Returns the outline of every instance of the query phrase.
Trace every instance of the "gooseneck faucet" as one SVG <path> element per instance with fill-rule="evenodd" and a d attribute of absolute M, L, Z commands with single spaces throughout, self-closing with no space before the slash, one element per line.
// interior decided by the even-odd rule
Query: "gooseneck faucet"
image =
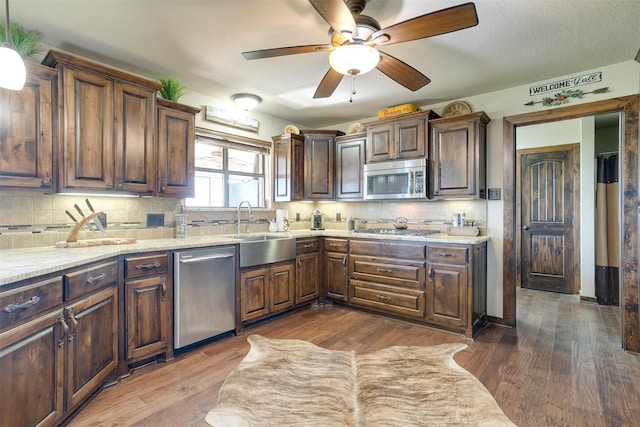
<path fill-rule="evenodd" d="M 248 209 L 249 217 L 249 219 L 255 218 L 252 212 L 252 208 L 250 202 L 247 200 L 243 200 L 238 204 L 237 209 L 237 231 L 236 235 L 240 237 L 240 214 L 241 208 L 243 204 L 247 204 L 246 205 Z M 248 235 L 248 231 L 249 225 L 247 225 L 247 233 Z"/>

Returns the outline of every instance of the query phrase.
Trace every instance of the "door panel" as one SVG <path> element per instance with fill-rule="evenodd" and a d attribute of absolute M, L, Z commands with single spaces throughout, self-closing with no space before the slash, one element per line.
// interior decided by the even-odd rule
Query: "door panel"
<path fill-rule="evenodd" d="M 574 159 L 573 150 L 530 153 L 521 155 L 521 193 L 522 231 L 521 239 L 522 245 L 522 287 L 526 288 L 566 293 L 574 293 L 574 186 L 573 165 Z"/>

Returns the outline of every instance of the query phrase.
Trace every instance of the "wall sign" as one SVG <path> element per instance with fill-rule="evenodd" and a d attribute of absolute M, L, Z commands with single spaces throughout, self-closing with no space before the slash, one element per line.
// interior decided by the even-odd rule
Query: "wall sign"
<path fill-rule="evenodd" d="M 541 85 L 530 87 L 530 96 L 533 96 L 548 92 L 559 90 L 566 90 L 575 87 L 600 82 L 602 79 L 602 72 L 596 72 L 580 76 L 574 77 L 559 81 L 546 83 Z"/>
<path fill-rule="evenodd" d="M 532 106 L 539 103 L 546 107 L 557 106 L 568 103 L 572 99 L 577 98 L 581 99 L 586 94 L 597 94 L 610 92 L 608 87 L 603 88 L 597 89 L 589 92 L 585 92 L 580 89 L 572 89 L 562 90 L 556 93 L 552 96 L 548 96 L 539 101 L 531 101 L 523 104 L 527 106 Z"/>
<path fill-rule="evenodd" d="M 205 120 L 211 121 L 238 128 L 248 130 L 255 132 L 258 132 L 259 128 L 259 121 L 256 119 L 242 114 L 235 111 L 228 110 L 211 106 L 206 106 L 205 111 Z"/>

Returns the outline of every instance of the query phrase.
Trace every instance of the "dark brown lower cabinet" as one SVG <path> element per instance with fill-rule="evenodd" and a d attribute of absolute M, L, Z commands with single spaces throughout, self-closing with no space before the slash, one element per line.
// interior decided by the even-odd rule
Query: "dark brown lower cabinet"
<path fill-rule="evenodd" d="M 247 322 L 257 320 L 288 309 L 294 306 L 295 269 L 292 261 L 257 267 L 249 267 L 241 270 L 240 286 L 241 298 L 241 322 Z"/>
<path fill-rule="evenodd" d="M 118 343 L 117 288 L 114 284 L 64 307 L 54 310 L 0 334 L 0 425 L 16 427 L 47 426 L 57 425 L 63 418 L 76 408 L 114 373 L 118 362 Z"/>
<path fill-rule="evenodd" d="M 169 253 L 128 257 L 124 259 L 125 271 L 125 287 L 126 327 L 125 333 L 126 347 L 125 360 L 129 363 L 156 356 L 166 359 L 173 357 L 173 346 L 171 330 L 172 300 Z"/>
<path fill-rule="evenodd" d="M 311 238 L 298 239 L 296 243 L 296 269 L 295 292 L 295 305 L 308 303 L 318 299 L 320 292 L 320 284 L 322 279 L 320 250 L 320 239 L 315 237 Z"/>
<path fill-rule="evenodd" d="M 346 301 L 348 293 L 348 279 L 349 275 L 348 252 L 349 245 L 347 239 L 342 239 L 324 238 L 324 257 L 325 273 L 324 284 L 326 297 L 332 300 L 341 301 Z"/>

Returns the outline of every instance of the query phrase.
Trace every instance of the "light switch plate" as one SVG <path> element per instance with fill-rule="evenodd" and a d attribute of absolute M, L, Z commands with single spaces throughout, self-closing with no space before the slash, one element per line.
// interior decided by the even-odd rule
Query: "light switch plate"
<path fill-rule="evenodd" d="M 501 189 L 499 188 L 489 188 L 488 191 L 488 199 L 491 200 L 500 200 L 501 198 Z"/>

